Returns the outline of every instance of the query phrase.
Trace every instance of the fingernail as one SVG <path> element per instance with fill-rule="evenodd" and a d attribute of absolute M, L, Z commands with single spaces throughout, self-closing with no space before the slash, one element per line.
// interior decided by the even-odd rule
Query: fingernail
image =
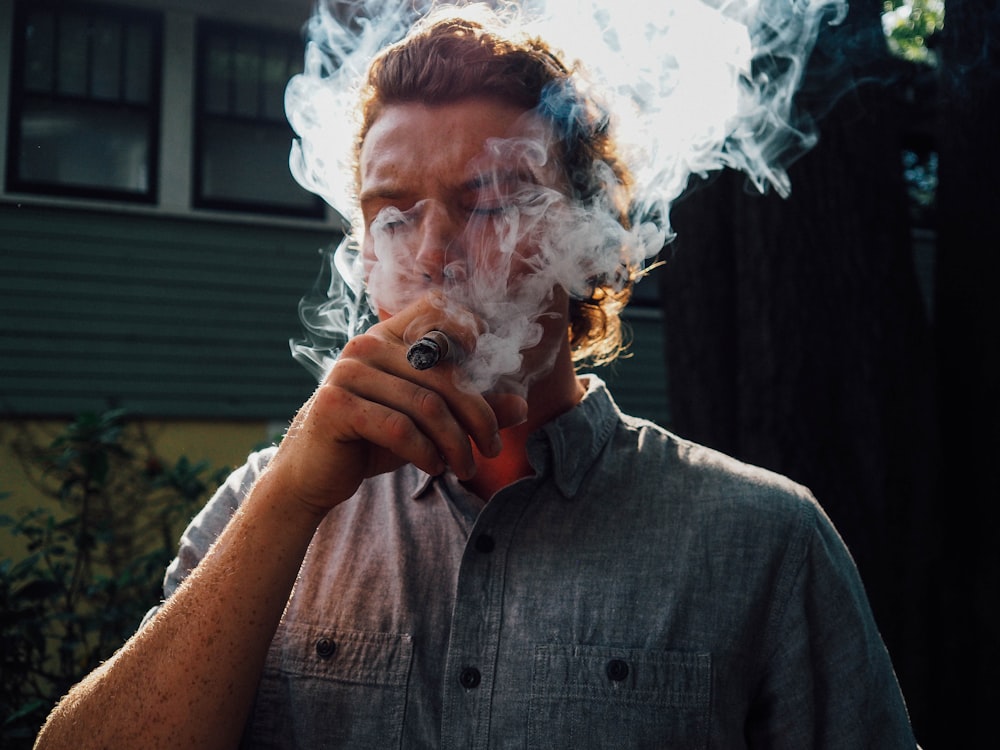
<path fill-rule="evenodd" d="M 503 442 L 498 432 L 493 437 L 490 444 L 490 452 L 491 456 L 498 456 L 502 452 L 503 446 Z"/>
<path fill-rule="evenodd" d="M 515 411 L 516 425 L 522 424 L 527 421 L 528 413 L 528 405 L 526 400 L 518 400 L 518 407 Z"/>

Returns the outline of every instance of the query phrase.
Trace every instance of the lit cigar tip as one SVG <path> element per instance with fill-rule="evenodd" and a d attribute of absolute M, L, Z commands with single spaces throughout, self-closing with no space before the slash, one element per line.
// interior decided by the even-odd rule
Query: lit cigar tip
<path fill-rule="evenodd" d="M 411 345 L 407 352 L 407 360 L 412 367 L 417 370 L 425 370 L 433 367 L 443 360 L 448 358 L 451 348 L 447 335 L 439 331 L 430 331 Z"/>

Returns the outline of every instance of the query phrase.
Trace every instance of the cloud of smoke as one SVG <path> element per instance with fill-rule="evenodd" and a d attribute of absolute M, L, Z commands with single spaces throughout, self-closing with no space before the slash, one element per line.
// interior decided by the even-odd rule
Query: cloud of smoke
<path fill-rule="evenodd" d="M 560 286 L 571 295 L 586 296 L 595 279 L 614 280 L 624 262 L 639 268 L 671 238 L 670 209 L 691 177 L 729 167 L 743 172 L 757 189 L 789 194 L 788 165 L 813 145 L 817 136 L 798 124 L 792 101 L 822 26 L 840 20 L 847 9 L 844 0 L 662 0 L 639 13 L 628 4 L 582 0 L 526 0 L 519 6 L 505 5 L 498 13 L 550 42 L 568 61 L 581 60 L 587 75 L 574 76 L 573 85 L 594 94 L 611 114 L 611 124 L 636 183 L 630 231 L 619 225 L 614 207 L 602 201 L 575 202 L 537 180 L 517 177 L 539 173 L 548 157 L 552 129 L 541 127 L 517 138 L 491 141 L 476 170 L 497 190 L 484 196 L 491 209 L 474 215 L 437 285 L 451 314 L 473 311 L 484 328 L 473 355 L 462 366 L 463 384 L 484 391 L 519 371 L 522 352 L 537 343 L 553 289 Z M 321 4 L 310 24 L 304 72 L 289 83 L 285 109 L 298 137 L 290 157 L 291 170 L 301 184 L 323 197 L 356 227 L 362 228 L 354 194 L 353 151 L 359 123 L 353 119 L 359 84 L 369 61 L 381 48 L 402 37 L 426 7 L 401 0 Z M 370 228 L 377 261 L 366 270 L 358 254 L 358 231 L 330 255 L 329 274 L 299 308 L 309 341 L 292 343 L 293 354 L 321 379 L 345 341 L 375 320 L 372 309 L 397 310 L 426 290 L 412 266 L 412 239 L 427 214 L 441 208 L 426 200 L 404 211 L 388 208 L 378 215 Z M 550 123 L 574 117 L 557 91 L 540 105 Z"/>

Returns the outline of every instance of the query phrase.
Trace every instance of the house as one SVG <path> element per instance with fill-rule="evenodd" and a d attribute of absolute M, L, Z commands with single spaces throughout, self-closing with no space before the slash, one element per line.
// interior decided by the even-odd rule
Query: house
<path fill-rule="evenodd" d="M 99 0 L 0 0 L 0 101 L 5 104 L 0 124 L 0 423 L 0 442 L 13 423 L 65 419 L 81 412 L 122 407 L 157 425 L 158 439 L 174 451 L 221 464 L 238 464 L 251 448 L 281 431 L 316 383 L 290 355 L 288 341 L 301 333 L 296 306 L 321 271 L 320 251 L 338 242 L 345 226 L 340 216 L 294 182 L 287 169 L 292 134 L 283 114 L 283 91 L 288 78 L 302 68 L 303 26 L 312 12 L 312 0 Z M 661 324 L 655 301 L 655 282 L 644 284 L 631 317 L 634 356 L 601 374 L 614 384 L 624 409 L 664 421 L 666 415 Z M 14 459 L 0 444 L 0 490 L 19 488 Z"/>

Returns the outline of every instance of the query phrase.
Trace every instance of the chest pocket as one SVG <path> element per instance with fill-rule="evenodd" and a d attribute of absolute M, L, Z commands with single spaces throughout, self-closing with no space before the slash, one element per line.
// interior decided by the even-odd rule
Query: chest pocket
<path fill-rule="evenodd" d="M 283 622 L 274 639 L 260 684 L 254 710 L 243 744 L 246 748 L 388 748 L 400 746 L 412 652 L 412 640 L 410 635 L 331 630 L 315 624 Z"/>
<path fill-rule="evenodd" d="M 594 747 L 633 748 L 706 748 L 708 738 L 711 673 L 711 654 L 703 653 L 622 649 L 612 647 L 559 645 L 535 647 L 528 721 L 528 747 L 549 749 Z"/>

